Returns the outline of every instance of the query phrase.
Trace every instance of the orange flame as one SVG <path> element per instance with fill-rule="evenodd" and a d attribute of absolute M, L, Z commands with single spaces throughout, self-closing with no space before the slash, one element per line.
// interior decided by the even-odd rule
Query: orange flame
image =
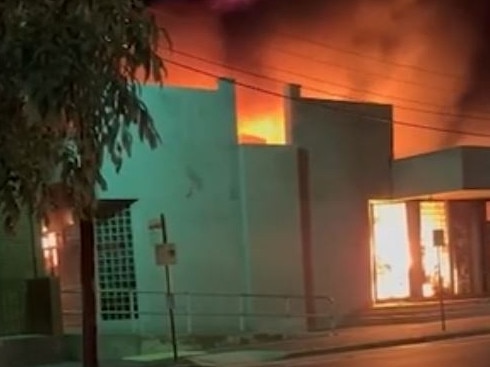
<path fill-rule="evenodd" d="M 409 273 L 412 261 L 410 254 L 405 203 L 387 203 L 374 203 L 372 207 L 373 217 L 373 246 L 375 261 L 375 285 L 376 301 L 410 298 L 410 286 Z M 422 259 L 422 267 L 426 278 L 422 286 L 423 296 L 429 298 L 435 295 L 439 287 L 439 266 L 441 267 L 440 272 L 443 287 L 448 290 L 451 286 L 450 254 L 447 247 L 438 248 L 434 242 L 433 235 L 433 230 L 442 230 L 447 234 L 445 204 L 441 202 L 421 202 L 420 211 L 421 228 L 420 236 L 423 253 Z"/>
<path fill-rule="evenodd" d="M 244 144 L 250 143 L 257 144 L 261 144 L 282 145 L 286 143 L 286 139 L 284 125 L 281 117 L 277 115 L 272 114 L 267 116 L 260 116 L 249 119 L 240 119 L 238 126 L 239 143 Z"/>

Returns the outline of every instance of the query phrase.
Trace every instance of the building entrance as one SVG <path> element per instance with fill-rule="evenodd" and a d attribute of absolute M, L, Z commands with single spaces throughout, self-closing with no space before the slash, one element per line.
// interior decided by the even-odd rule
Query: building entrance
<path fill-rule="evenodd" d="M 410 260 L 408 232 L 405 207 L 404 203 L 378 203 L 371 206 L 373 251 L 374 259 L 374 296 L 376 300 L 402 299 L 410 297 L 410 287 L 409 278 Z"/>
<path fill-rule="evenodd" d="M 400 300 L 420 300 L 434 298 L 441 292 L 449 296 L 475 296 L 481 288 L 482 271 L 472 259 L 477 259 L 482 243 L 481 237 L 477 236 L 479 229 L 478 202 L 463 202 L 421 201 L 408 203 L 402 202 L 374 202 L 370 203 L 372 230 L 373 298 L 375 302 L 382 302 Z M 434 233 L 437 229 L 443 233 L 443 247 L 438 247 L 434 240 Z"/>

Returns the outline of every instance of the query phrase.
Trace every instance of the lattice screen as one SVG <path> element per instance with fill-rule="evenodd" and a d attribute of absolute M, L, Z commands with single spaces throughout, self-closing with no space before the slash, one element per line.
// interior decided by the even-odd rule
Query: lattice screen
<path fill-rule="evenodd" d="M 98 276 L 100 295 L 99 303 L 101 316 L 103 320 L 122 320 L 138 318 L 138 298 L 136 292 L 136 278 L 134 260 L 134 254 L 131 215 L 130 209 L 126 208 L 108 219 L 98 220 L 95 227 L 96 235 L 96 242 L 98 258 Z"/>

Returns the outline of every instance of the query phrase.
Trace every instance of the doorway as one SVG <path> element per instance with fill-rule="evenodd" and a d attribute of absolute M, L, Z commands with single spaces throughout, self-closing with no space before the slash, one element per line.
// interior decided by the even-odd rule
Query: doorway
<path fill-rule="evenodd" d="M 377 301 L 398 300 L 410 297 L 410 287 L 409 272 L 411 264 L 406 208 L 404 203 L 378 202 L 371 205 L 372 230 L 372 245 L 374 276 L 374 299 Z"/>
<path fill-rule="evenodd" d="M 468 212 L 459 210 L 454 212 L 462 212 L 468 220 L 467 224 L 461 217 L 455 217 L 450 221 L 448 208 L 452 207 L 461 209 L 459 204 L 451 206 L 447 202 L 439 201 L 421 201 L 416 203 L 415 220 L 408 221 L 408 205 L 404 202 L 370 202 L 372 232 L 371 240 L 373 279 L 373 301 L 378 302 L 409 300 L 429 300 L 437 297 L 441 292 L 452 297 L 462 294 L 462 287 L 456 286 L 461 282 L 464 267 L 460 264 L 473 253 L 472 243 L 479 242 L 478 238 L 462 242 L 462 231 L 455 231 L 456 225 L 468 227 L 471 223 L 476 224 L 476 219 Z M 436 243 L 434 237 L 435 232 L 443 233 L 442 243 Z M 464 251 L 468 256 L 461 256 Z"/>
<path fill-rule="evenodd" d="M 420 225 L 422 264 L 425 277 L 422 287 L 422 293 L 424 298 L 432 298 L 440 292 L 449 293 L 452 287 L 450 254 L 448 243 L 448 232 L 446 202 L 427 201 L 425 202 L 420 202 Z M 434 243 L 433 232 L 440 229 L 444 234 L 444 246 L 439 247 Z M 442 277 L 441 282 L 439 282 L 439 275 Z M 441 284 L 443 289 L 439 289 Z"/>

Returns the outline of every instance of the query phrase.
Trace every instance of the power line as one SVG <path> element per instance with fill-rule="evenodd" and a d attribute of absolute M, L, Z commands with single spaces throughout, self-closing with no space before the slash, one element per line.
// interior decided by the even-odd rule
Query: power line
<path fill-rule="evenodd" d="M 455 79 L 463 79 L 463 75 L 458 75 L 427 69 L 411 64 L 400 63 L 390 60 L 386 60 L 367 54 L 356 51 L 346 49 L 296 35 L 291 33 L 280 31 L 276 29 L 270 32 L 284 38 L 292 39 L 306 44 L 310 44 L 328 50 L 348 54 L 377 62 L 382 64 L 409 69 L 434 75 Z M 427 85 L 427 84 L 401 79 L 369 71 L 363 71 L 363 73 L 395 81 L 402 84 L 411 85 L 438 90 L 445 90 L 445 89 Z M 345 65 L 335 63 L 313 56 L 309 55 L 307 60 L 335 67 L 358 72 L 359 70 L 353 67 L 349 67 Z M 274 45 L 267 46 L 283 54 L 306 59 L 305 55 L 300 53 L 278 47 Z M 157 14 L 166 15 L 170 14 L 181 19 L 183 18 L 182 15 L 174 12 L 165 12 L 159 9 L 154 8 L 153 12 Z"/>
<path fill-rule="evenodd" d="M 297 98 L 279 93 L 263 88 L 249 84 L 237 81 L 235 81 L 235 85 L 251 90 L 278 98 L 290 100 L 313 105 L 322 108 L 343 113 L 347 115 L 352 115 L 357 117 L 361 117 L 367 120 L 376 121 L 396 125 L 407 127 L 427 130 L 435 132 L 454 134 L 469 136 L 483 138 L 490 138 L 490 134 L 484 133 L 473 132 L 462 130 L 436 127 L 398 120 L 386 119 L 359 113 L 334 106 L 328 106 L 315 103 L 315 101 L 301 98 Z M 169 64 L 215 79 L 221 78 L 221 76 L 186 64 L 165 58 L 164 61 Z"/>
<path fill-rule="evenodd" d="M 358 68 L 347 66 L 349 65 L 339 64 L 314 55 L 307 56 L 299 52 L 284 49 L 271 45 L 270 47 L 280 53 L 302 59 L 302 60 L 307 61 L 313 62 L 335 68 L 342 69 L 353 72 L 359 72 Z M 418 82 L 396 78 L 392 76 L 367 70 L 362 70 L 362 74 L 393 81 L 400 84 L 409 85 L 426 89 L 429 88 L 438 91 L 447 91 L 447 89 L 442 88 L 427 84 Z"/>
<path fill-rule="evenodd" d="M 426 89 L 428 88 L 439 91 L 445 90 L 447 89 L 440 88 L 426 84 L 418 82 L 396 78 L 390 75 L 386 75 L 366 70 L 361 71 L 365 75 L 370 75 L 374 77 L 381 78 L 394 81 L 401 84 L 414 86 Z M 325 59 L 317 57 L 314 55 L 308 55 L 307 61 L 325 65 L 331 67 L 337 68 L 353 72 L 359 72 L 359 69 L 345 65 L 336 63 Z M 281 54 L 293 57 L 302 59 L 303 61 L 306 60 L 306 56 L 304 54 L 283 48 L 277 46 L 272 44 L 273 45 L 268 45 L 268 49 L 272 49 Z M 161 10 L 153 9 L 154 13 L 164 15 L 170 14 L 175 17 L 179 19 L 183 19 L 184 18 L 181 14 L 173 12 L 166 13 Z"/>
<path fill-rule="evenodd" d="M 222 68 L 234 71 L 254 77 L 282 84 L 288 84 L 288 82 L 283 80 L 241 68 L 228 65 L 211 60 L 183 51 L 174 49 L 170 52 L 179 55 Z M 424 103 L 414 100 L 399 98 L 367 90 L 351 88 L 345 85 L 324 80 L 323 79 L 315 78 L 266 65 L 267 68 L 285 73 L 298 76 L 306 79 L 315 80 L 319 82 L 336 86 L 356 92 L 369 93 L 373 95 L 385 98 L 389 98 L 409 101 L 413 103 L 424 104 L 434 107 L 432 104 Z M 464 118 L 481 121 L 490 121 L 490 117 L 479 116 L 475 115 L 467 115 L 444 112 L 420 108 L 404 106 L 397 103 L 396 108 L 403 110 L 410 111 L 455 119 L 459 119 Z M 316 88 L 309 86 L 305 86 L 304 88 L 311 91 L 346 99 L 353 99 L 349 96 L 337 93 L 335 94 L 331 93 L 323 89 Z M 364 99 L 358 99 L 358 101 L 367 102 L 371 102 Z M 444 106 L 434 106 L 436 107 L 442 107 Z"/>
<path fill-rule="evenodd" d="M 417 66 L 417 65 L 401 63 L 390 60 L 385 60 L 378 57 L 352 50 L 350 50 L 334 46 L 333 45 L 303 37 L 288 32 L 278 31 L 276 29 L 275 33 L 285 38 L 295 39 L 301 42 L 317 46 L 318 47 L 343 53 L 348 54 L 367 59 L 383 64 L 388 65 L 415 70 L 417 71 L 449 78 L 458 79 L 463 79 L 464 76 L 429 69 Z"/>

